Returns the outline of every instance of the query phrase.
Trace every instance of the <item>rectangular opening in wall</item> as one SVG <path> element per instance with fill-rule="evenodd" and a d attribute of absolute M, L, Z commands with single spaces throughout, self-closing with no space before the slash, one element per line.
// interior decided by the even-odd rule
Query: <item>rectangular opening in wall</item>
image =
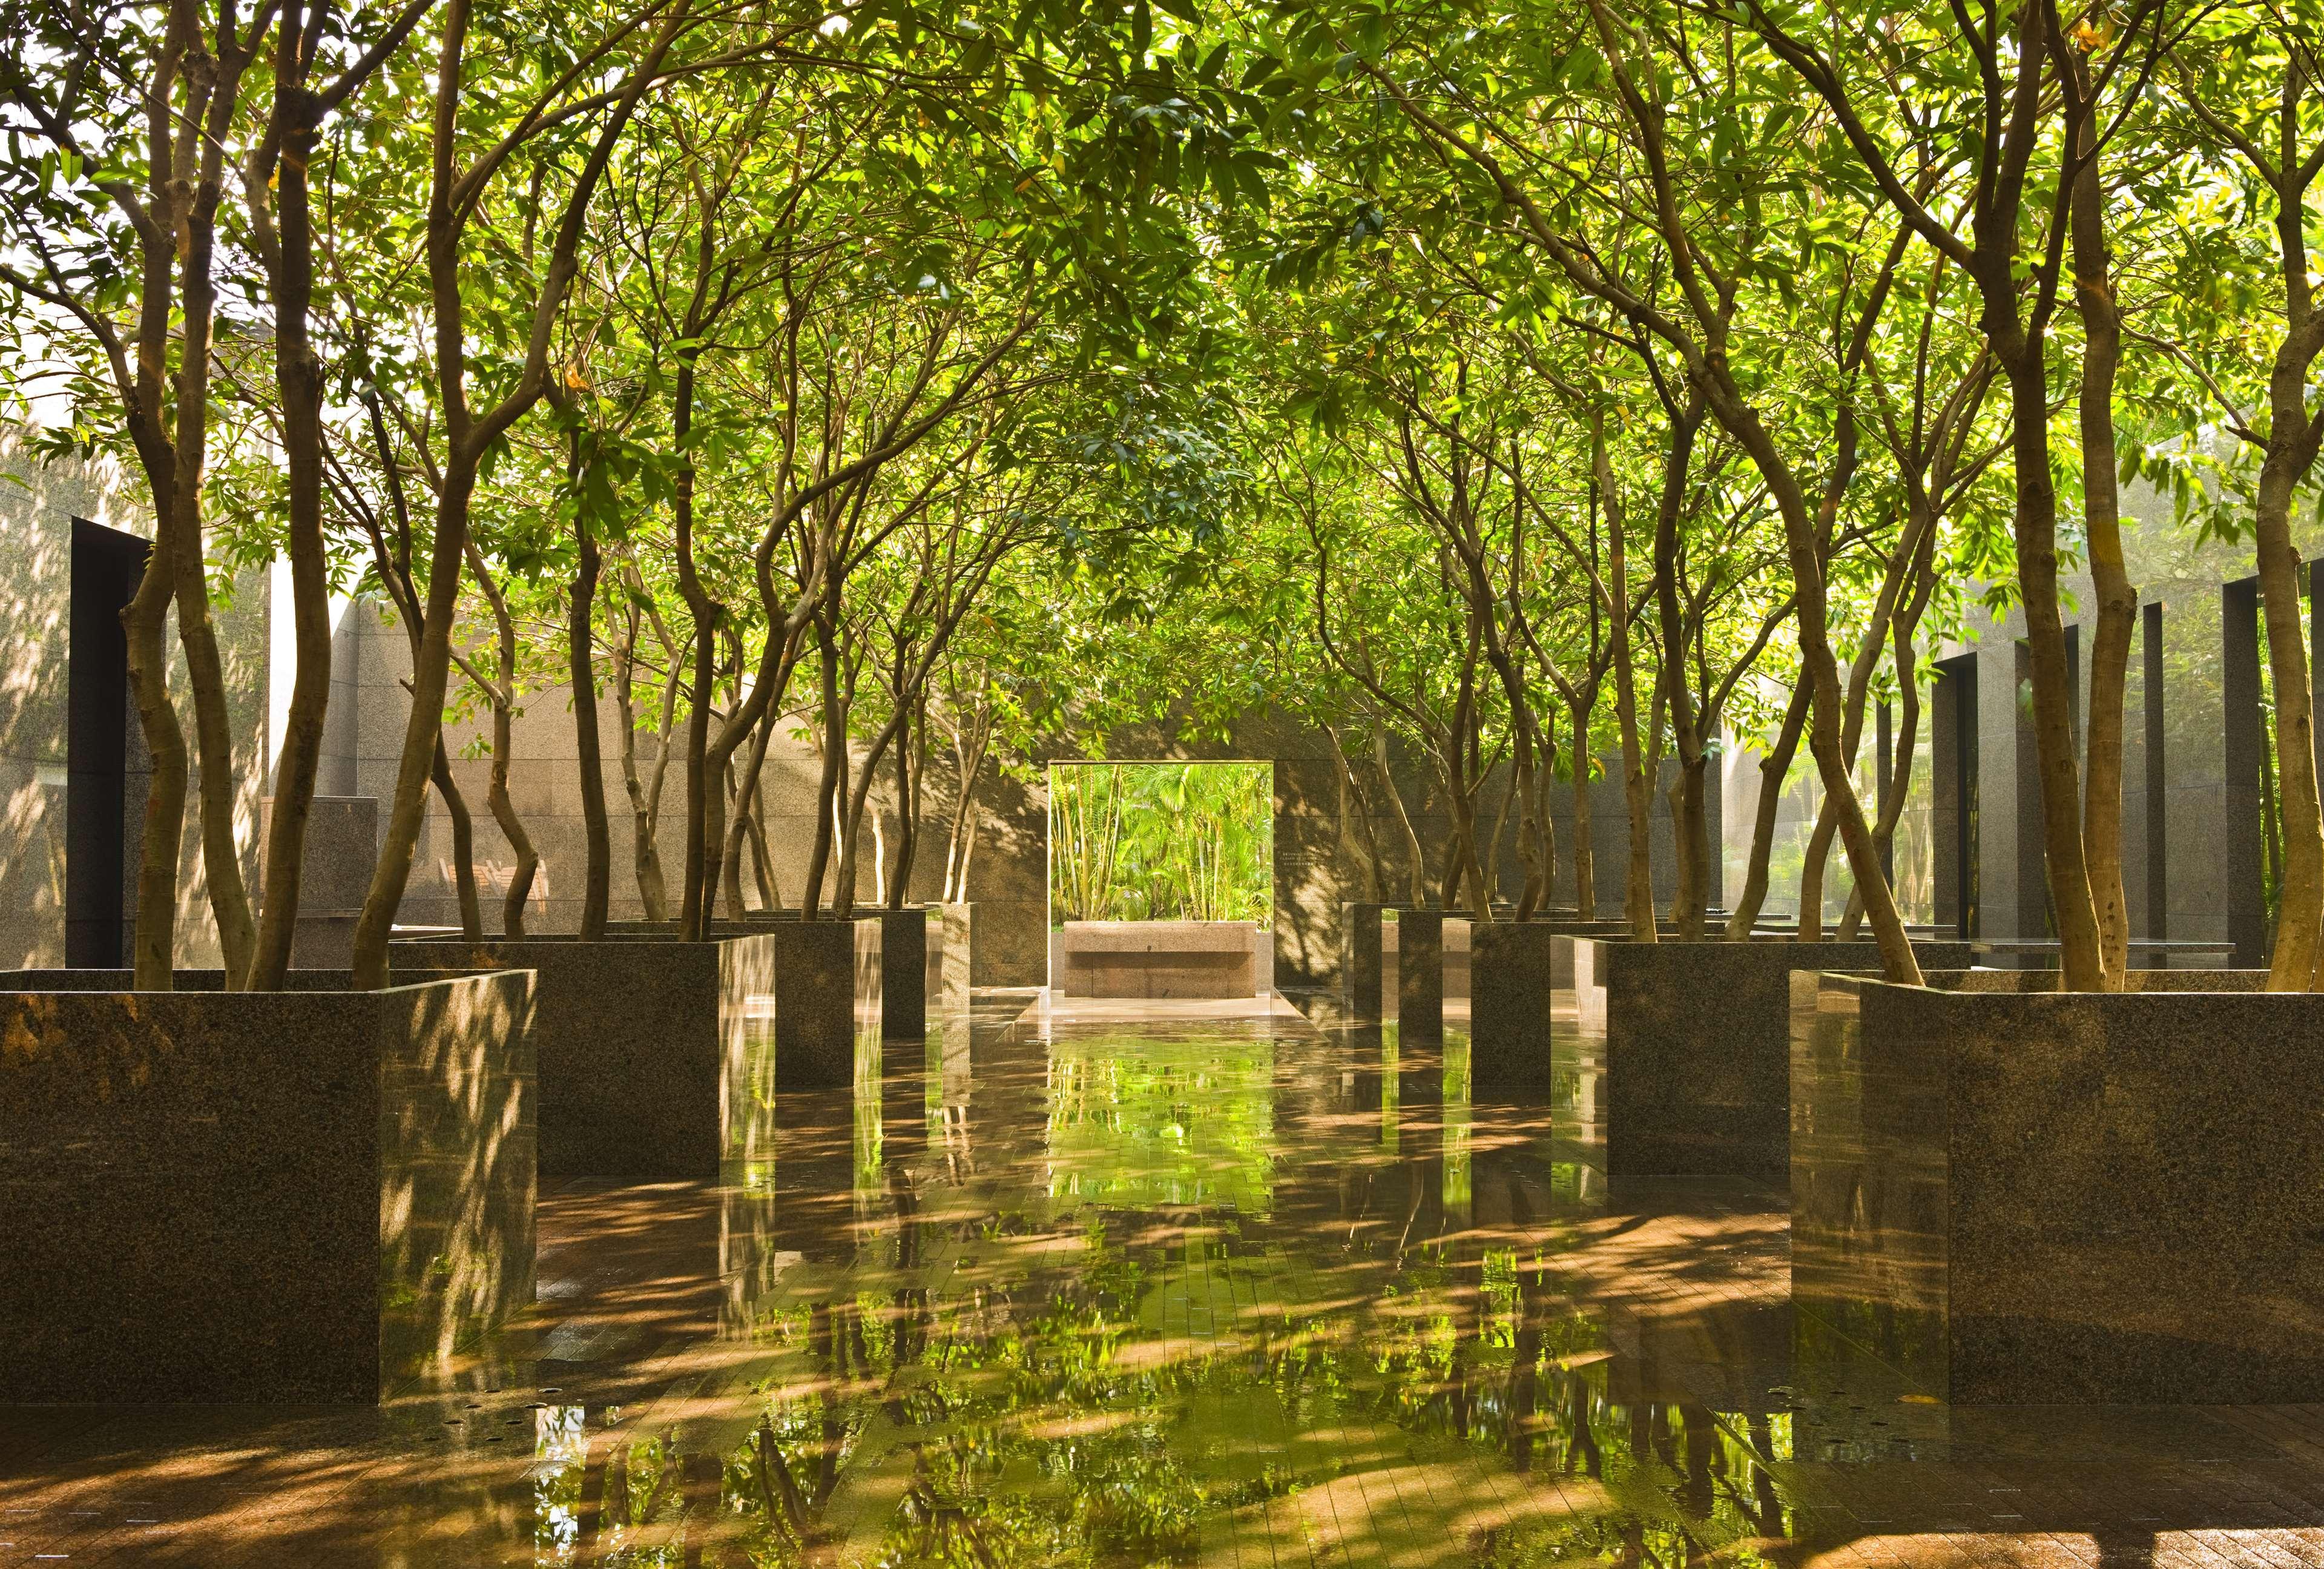
<path fill-rule="evenodd" d="M 1072 995 L 1151 997 L 1250 995 L 1268 988 L 1273 914 L 1273 764 L 1261 762 L 1053 763 L 1048 773 L 1050 985 Z"/>
<path fill-rule="evenodd" d="M 150 547 L 139 538 L 77 518 L 72 522 L 68 647 L 68 758 L 66 801 L 66 964 L 74 967 L 119 967 L 129 951 L 127 934 L 134 920 L 136 848 L 149 767 L 130 706 L 125 632 L 119 615 L 134 594 Z"/>

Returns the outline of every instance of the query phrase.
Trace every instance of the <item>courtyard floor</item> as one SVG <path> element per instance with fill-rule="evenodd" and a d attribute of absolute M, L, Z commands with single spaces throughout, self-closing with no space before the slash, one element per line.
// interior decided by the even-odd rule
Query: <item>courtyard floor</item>
<path fill-rule="evenodd" d="M 849 1094 L 784 1096 L 776 1162 L 719 1186 L 544 1187 L 537 1307 L 443 1382 L 362 1411 L 98 1407 L 0 1409 L 0 1563 L 226 1565 L 1295 1564 L 2014 1564 L 2324 1566 L 2324 1407 L 1948 1408 L 1874 1361 L 1796 1325 L 1789 1304 L 1786 1195 L 1757 1183 L 1605 1179 L 1595 1161 L 1593 1063 L 1573 1045 L 1541 1104 L 1487 1104 L 1469 1095 L 1466 1042 L 1399 1046 L 1395 1029 L 1318 1029 L 1283 1005 L 1026 1007 L 1022 999 L 952 1020 Z"/>

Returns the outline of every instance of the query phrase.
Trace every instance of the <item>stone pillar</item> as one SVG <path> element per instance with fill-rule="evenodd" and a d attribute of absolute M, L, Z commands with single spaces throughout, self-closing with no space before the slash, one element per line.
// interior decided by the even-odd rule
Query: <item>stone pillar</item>
<path fill-rule="evenodd" d="M 946 1008 L 966 1008 L 971 1002 L 974 983 L 974 904 L 968 901 L 943 905 L 942 969 L 942 1001 Z"/>
<path fill-rule="evenodd" d="M 1342 904 L 1341 975 L 1342 1001 L 1351 1018 L 1363 1023 L 1379 1020 L 1382 1008 L 1382 916 L 1388 906 L 1377 902 L 1348 901 Z"/>
<path fill-rule="evenodd" d="M 1932 857 L 1934 922 L 1941 934 L 1964 938 L 1976 936 L 1977 845 L 1975 828 L 1978 772 L 1978 744 L 1977 656 L 1974 651 L 1937 663 L 1931 701 L 1931 822 Z"/>
<path fill-rule="evenodd" d="M 2256 969 L 2267 964 L 2268 935 L 2264 895 L 2264 844 L 2261 786 L 2262 752 L 2269 744 L 2261 704 L 2262 683 L 2258 580 L 2255 577 L 2221 585 L 2221 677 L 2227 939 L 2234 945 L 2233 967 Z"/>
<path fill-rule="evenodd" d="M 876 1028 L 881 1009 L 881 923 L 876 918 L 862 920 L 827 918 L 770 924 L 764 933 L 775 940 L 774 966 L 775 1084 L 778 1093 L 791 1089 L 843 1087 L 853 1083 L 856 1031 L 860 1022 Z"/>
<path fill-rule="evenodd" d="M 1442 1035 L 1443 1016 L 1443 927 L 1446 915 L 1441 910 L 1403 909 L 1398 913 L 1398 1020 L 1401 1035 L 1406 1038 L 1433 1038 Z"/>
<path fill-rule="evenodd" d="M 872 917 L 881 932 L 881 1034 L 884 1039 L 921 1039 L 926 1033 L 929 914 L 924 907 L 913 906 L 901 910 L 881 910 Z"/>
<path fill-rule="evenodd" d="M 1479 1094 L 1499 1090 L 1537 1091 L 1550 1083 L 1553 1032 L 1554 949 L 1558 937 L 1546 923 L 1499 922 L 1472 928 L 1471 937 L 1471 1024 L 1472 1086 Z"/>

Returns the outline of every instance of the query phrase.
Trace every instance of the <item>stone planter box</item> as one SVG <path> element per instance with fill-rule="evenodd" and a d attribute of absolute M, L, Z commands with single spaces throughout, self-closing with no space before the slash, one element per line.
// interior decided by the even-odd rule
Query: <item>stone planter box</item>
<path fill-rule="evenodd" d="M 777 1090 L 846 1087 L 854 1082 L 857 1033 L 881 1031 L 883 1028 L 882 919 L 872 918 L 797 920 L 770 923 L 761 934 L 773 943 L 774 981 L 770 1018 Z"/>
<path fill-rule="evenodd" d="M 534 976 L 520 970 L 349 992 L 345 973 L 300 971 L 280 994 L 226 994 L 217 973 L 180 974 L 173 993 L 130 992 L 127 971 L 13 972 L 0 990 L 0 1401 L 376 1403 L 385 1387 L 427 1365 L 534 1297 Z"/>
<path fill-rule="evenodd" d="M 764 932 L 696 943 L 618 937 L 595 942 L 556 937 L 470 945 L 457 940 L 397 944 L 392 957 L 399 977 L 424 970 L 518 969 L 536 972 L 540 1170 L 544 1177 L 586 1176 L 636 1181 L 718 1180 L 722 1162 L 767 1159 L 772 1148 L 772 1094 L 776 1070 L 764 1017 L 774 991 L 776 938 Z"/>
<path fill-rule="evenodd" d="M 996 983 L 989 974 L 992 958 L 979 948 L 974 902 L 957 902 L 942 904 L 941 972 L 941 997 L 944 1007 L 959 1010 L 970 1006 L 974 989 Z"/>
<path fill-rule="evenodd" d="M 1254 928 L 1250 922 L 1215 921 L 1067 922 L 1063 928 L 1061 950 L 1065 996 L 1087 998 L 1207 999 L 1249 998 L 1256 994 L 1253 970 Z"/>
<path fill-rule="evenodd" d="M 1930 988 L 1897 987 L 1864 975 L 1796 976 L 1793 1077 L 1794 1310 L 1902 1371 L 1927 1393 L 1958 1402 L 2275 1403 L 2324 1399 L 2324 1142 L 2319 1140 L 2324 999 L 2261 992 L 2259 972 L 2132 972 L 2125 994 L 2057 993 L 2038 972 L 1930 974 Z"/>
<path fill-rule="evenodd" d="M 1796 971 L 1877 971 L 1877 946 L 1868 941 L 1803 944 L 1785 940 L 1633 943 L 1590 938 L 1552 937 L 1569 951 L 1576 1029 L 1602 1034 L 1606 1170 L 1609 1176 L 1726 1175 L 1783 1180 L 1790 1172 L 1792 974 Z M 1493 1036 L 1479 1035 L 1471 1056 L 1482 1082 L 1546 1072 L 1550 1023 L 1546 1011 L 1527 1029 L 1521 1010 L 1502 1010 Z M 1965 942 L 1914 944 L 1923 968 L 1964 968 L 1970 961 Z"/>
<path fill-rule="evenodd" d="M 1448 925 L 1461 921 L 1439 909 L 1397 909 L 1393 944 L 1383 937 L 1384 949 L 1393 949 L 1397 981 L 1396 1019 L 1403 1039 L 1429 1039 L 1441 1038 L 1443 1029 L 1446 931 Z"/>
<path fill-rule="evenodd" d="M 930 912 L 924 907 L 915 906 L 900 910 L 881 910 L 873 917 L 881 929 L 881 1029 L 883 1038 L 917 1040 L 926 1038 L 930 962 Z"/>

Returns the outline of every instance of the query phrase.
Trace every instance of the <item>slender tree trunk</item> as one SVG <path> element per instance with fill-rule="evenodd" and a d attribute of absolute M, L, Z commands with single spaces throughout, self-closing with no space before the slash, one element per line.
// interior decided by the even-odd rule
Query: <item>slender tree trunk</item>
<path fill-rule="evenodd" d="M 411 700 L 383 846 L 356 932 L 354 983 L 357 990 L 378 989 L 389 983 L 387 943 L 408 881 L 420 827 L 425 791 L 438 745 L 450 660 L 450 633 L 457 603 L 469 506 L 475 480 L 475 462 L 456 444 L 438 494 L 427 605 L 411 684 Z"/>
<path fill-rule="evenodd" d="M 169 497 L 176 513 L 172 549 L 162 558 L 172 572 L 179 642 L 187 660 L 189 695 L 194 720 L 194 760 L 205 881 L 229 990 L 243 986 L 255 953 L 256 933 L 235 832 L 236 782 L 223 666 L 209 614 L 202 515 L 216 290 L 213 268 L 216 211 L 220 199 L 220 155 L 206 148 L 199 155 L 201 172 L 177 237 L 182 252 L 175 472 Z M 213 60 L 210 107 L 232 103 L 241 66 Z"/>
<path fill-rule="evenodd" d="M 1558 846 L 1552 808 L 1558 752 L 1554 732 L 1556 713 L 1554 701 L 1539 718 L 1539 766 L 1535 782 L 1536 798 L 1536 819 L 1540 826 L 1543 880 L 1535 906 L 1519 917 L 1524 919 L 1547 909 L 1554 902 L 1554 880 L 1558 860 Z"/>
<path fill-rule="evenodd" d="M 1628 845 L 1625 908 L 1634 942 L 1655 942 L 1658 936 L 1652 887 L 1651 832 L 1652 783 L 1646 775 L 1640 734 L 1636 676 L 1630 642 L 1625 526 L 1613 485 L 1601 420 L 1593 433 L 1594 461 L 1607 521 L 1607 566 L 1604 592 L 1616 678 L 1617 719 L 1623 762 Z"/>
<path fill-rule="evenodd" d="M 434 747 L 429 777 L 445 806 L 450 826 L 453 847 L 455 884 L 464 940 L 473 943 L 484 941 L 481 896 L 475 872 L 473 818 L 452 771 L 449 755 L 439 733 Z"/>
<path fill-rule="evenodd" d="M 157 518 L 157 537 L 135 595 L 120 614 L 126 635 L 128 674 L 151 762 L 137 879 L 138 899 L 133 941 L 133 986 L 139 991 L 168 992 L 173 989 L 176 918 L 189 766 L 186 739 L 167 689 L 167 625 L 174 574 L 170 556 L 175 543 L 174 528 L 167 520 Z"/>
<path fill-rule="evenodd" d="M 703 940 L 709 918 L 711 857 L 714 848 L 710 819 L 715 782 L 709 778 L 709 736 L 716 660 L 715 641 L 720 608 L 702 584 L 695 558 L 694 520 L 695 466 L 688 448 L 695 389 L 695 357 L 691 352 L 680 355 L 673 399 L 673 444 L 679 456 L 673 481 L 672 501 L 680 589 L 693 617 L 693 678 L 687 733 L 687 820 L 680 918 L 681 937 L 689 941 Z"/>
<path fill-rule="evenodd" d="M 2094 904 L 2104 983 L 2108 990 L 2121 990 L 2128 964 L 2129 915 L 2123 879 L 2121 814 L 2125 708 L 2127 667 L 2137 614 L 2138 594 L 2128 577 L 2120 526 L 2116 448 L 2112 401 L 2121 349 L 2120 329 L 2107 252 L 2103 188 L 2094 151 L 2083 166 L 2070 198 L 2071 262 L 2085 342 L 2079 407 L 2086 540 L 2097 605 L 2084 741 L 2088 771 L 2084 785 L 2082 838 Z M 2086 121 L 2082 133 L 2086 149 L 2097 133 Z M 2068 56 L 2064 69 L 2079 69 L 2079 63 Z"/>
<path fill-rule="evenodd" d="M 721 865 L 738 862 L 747 837 L 763 830 L 748 805 L 759 799 L 765 758 L 777 724 L 777 716 L 770 706 L 752 732 L 750 751 L 747 755 L 735 811 L 717 819 L 721 828 Z"/>
<path fill-rule="evenodd" d="M 751 792 L 746 817 L 754 864 L 758 871 L 763 905 L 769 911 L 783 909 L 784 906 L 779 873 L 772 858 L 765 828 L 762 788 L 753 788 Z"/>
<path fill-rule="evenodd" d="M 2270 991 L 2324 990 L 2324 814 L 2319 814 L 2307 659 L 2302 640 L 2298 552 L 2290 537 L 2296 479 L 2313 459 L 2314 443 L 2309 440 L 2306 462 L 2298 451 L 2305 418 L 2305 371 L 2287 365 L 2280 353 L 2271 383 L 2273 421 L 2262 468 L 2255 521 L 2262 603 L 2275 709 L 2275 742 L 2283 854 L 2276 929 L 2268 984 Z"/>
<path fill-rule="evenodd" d="M 803 886 L 802 907 L 804 919 L 819 918 L 824 877 L 831 861 L 837 805 L 842 789 L 846 750 L 845 715 L 840 700 L 839 653 L 835 633 L 820 615 L 815 623 L 820 665 L 820 715 L 822 722 L 823 761 L 816 798 L 816 823 Z"/>
<path fill-rule="evenodd" d="M 577 561 L 568 607 L 568 676 L 573 696 L 586 853 L 585 887 L 578 934 L 585 939 L 602 939 L 609 912 L 611 873 L 611 835 L 604 788 L 593 644 L 593 620 L 602 555 L 586 516 L 576 519 Z"/>
<path fill-rule="evenodd" d="M 1597 920 L 1594 853 L 1594 820 L 1590 776 L 1591 758 L 1588 741 L 1593 701 L 1568 704 L 1575 742 L 1571 751 L 1574 798 L 1573 820 L 1575 839 L 1574 854 L 1577 919 L 1583 921 Z M 1590 697 L 1595 699 L 1594 683 L 1589 689 Z"/>
<path fill-rule="evenodd" d="M 1743 891 L 1730 913 L 1725 934 L 1728 940 L 1748 940 L 1767 893 L 1772 847 L 1782 794 L 1805 725 L 1812 698 L 1812 689 L 1804 674 L 1796 685 L 1771 749 L 1759 764 L 1760 782 L 1755 810 L 1754 831 Z"/>
<path fill-rule="evenodd" d="M 2005 329 L 1988 329 L 2011 388 L 2012 442 L 2016 489 L 2015 528 L 2019 579 L 2026 624 L 2041 805 L 2051 901 L 2061 946 L 2061 984 L 2066 991 L 2102 991 L 2106 979 L 2096 911 L 2083 845 L 2080 782 L 2071 712 L 2072 693 L 2057 591 L 2056 502 L 2050 466 L 2048 382 L 2042 345 L 2017 328 L 2013 316 Z M 2002 291 L 1997 282 L 1986 291 L 1989 300 Z"/>
<path fill-rule="evenodd" d="M 1706 412 L 1700 391 L 1691 391 L 1684 406 L 1672 408 L 1669 448 L 1664 461 L 1664 483 L 1657 503 L 1654 550 L 1654 582 L 1663 647 L 1661 688 L 1667 700 L 1674 746 L 1680 762 L 1680 778 L 1671 798 L 1677 872 L 1674 915 L 1678 935 L 1684 941 L 1702 938 L 1706 906 L 1708 841 L 1702 818 L 1704 748 L 1687 678 L 1687 623 L 1680 604 L 1679 531 L 1693 443 Z"/>
<path fill-rule="evenodd" d="M 925 722 L 916 723 L 908 715 L 895 747 L 895 781 L 899 825 L 897 846 L 885 894 L 885 909 L 900 911 L 904 907 L 918 836 L 918 807 L 920 769 L 916 766 L 915 747 L 925 750 Z"/>
<path fill-rule="evenodd" d="M 613 651 L 613 692 L 619 725 L 618 752 L 632 819 L 633 866 L 645 919 L 658 923 L 668 918 L 667 893 L 655 840 L 655 825 L 637 761 L 634 694 L 634 652 L 635 625 L 632 621 L 623 641 Z M 668 756 L 668 718 L 666 710 L 661 734 L 663 765 Z"/>
<path fill-rule="evenodd" d="M 331 673 L 328 566 L 323 531 L 323 451 L 321 371 L 309 337 L 313 263 L 308 173 L 318 106 L 305 85 L 306 54 L 300 45 L 301 7 L 291 4 L 281 12 L 276 65 L 277 118 L 282 128 L 281 154 L 273 171 L 274 238 L 266 250 L 274 306 L 276 379 L 281 410 L 287 531 L 296 654 L 292 690 L 276 764 L 258 929 L 247 986 L 254 991 L 279 991 L 288 972 L 296 929 L 306 833 L 318 772 Z"/>

